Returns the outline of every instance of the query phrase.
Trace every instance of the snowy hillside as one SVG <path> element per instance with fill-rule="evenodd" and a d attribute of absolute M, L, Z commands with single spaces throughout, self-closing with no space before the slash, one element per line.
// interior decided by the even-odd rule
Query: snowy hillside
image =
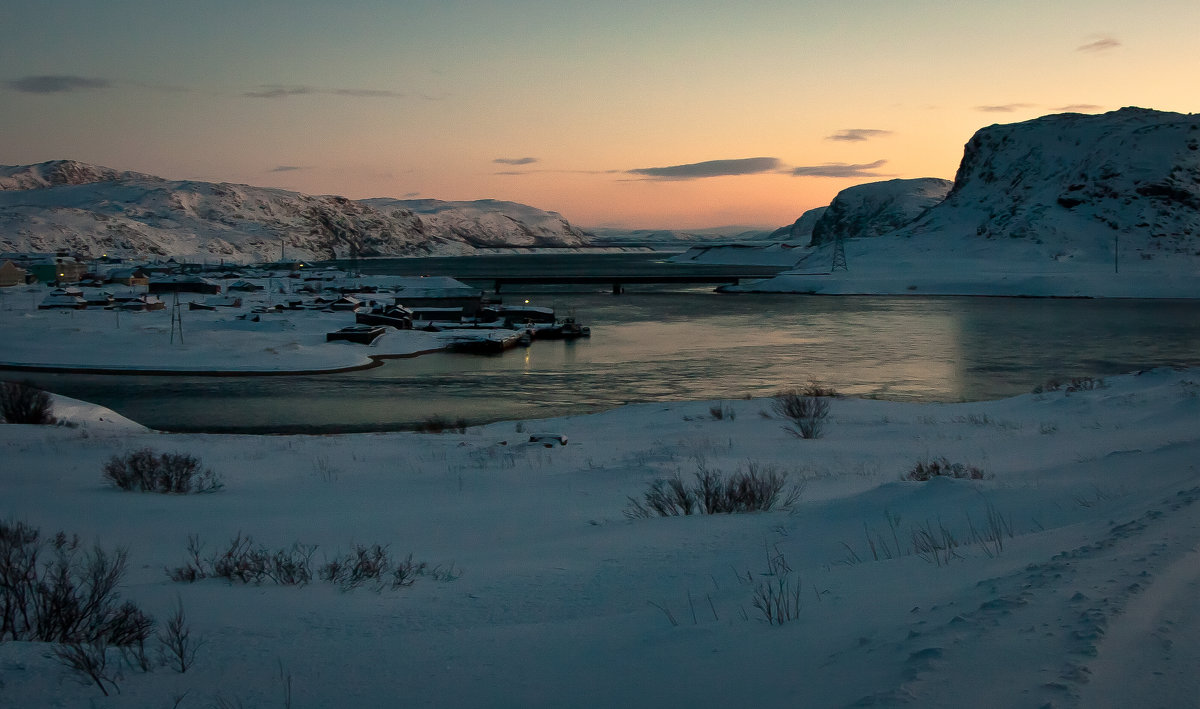
<path fill-rule="evenodd" d="M 831 273 L 833 248 L 818 224 L 813 247 L 791 272 L 765 282 L 728 288 L 733 291 L 749 291 L 880 294 L 885 293 L 1126 297 L 1200 297 L 1200 116 L 1129 108 L 1100 115 L 1058 114 L 1020 123 L 984 127 L 968 142 L 954 185 L 947 197 L 898 229 L 867 240 L 853 237 L 872 235 L 871 220 L 861 220 L 861 231 L 842 231 L 849 270 Z M 832 204 L 821 222 L 831 218 Z M 860 187 L 874 189 L 885 182 Z"/>
<path fill-rule="evenodd" d="M 1126 108 L 1101 115 L 1057 114 L 1015 124 L 989 126 L 978 131 L 968 143 L 951 192 L 944 202 L 898 233 L 905 236 L 932 233 L 971 235 L 985 240 L 1018 239 L 1057 260 L 1103 256 L 1110 259 L 1115 238 L 1146 254 L 1195 253 L 1200 247 L 1200 116 L 1131 108 Z"/>
<path fill-rule="evenodd" d="M 318 259 L 336 257 L 470 253 L 476 245 L 515 244 L 531 246 L 587 244 L 588 236 L 557 215 L 518 204 L 491 201 L 444 203 L 432 210 L 426 201 L 415 203 L 392 200 L 356 201 L 337 196 L 313 196 L 282 190 L 224 183 L 174 181 L 70 161 L 55 161 L 28 166 L 0 167 L 0 251 L 52 251 L 64 249 L 90 257 L 112 252 L 235 260 L 268 260 L 280 257 Z"/>
<path fill-rule="evenodd" d="M 829 207 L 823 206 L 805 211 L 794 223 L 776 230 L 767 236 L 769 240 L 777 242 L 783 241 L 791 244 L 808 245 L 811 241 L 815 225 L 821 218 Z"/>
<path fill-rule="evenodd" d="M 859 185 L 841 190 L 812 226 L 812 245 L 831 242 L 839 238 L 872 237 L 890 232 L 911 222 L 926 210 L 943 201 L 953 185 L 951 181 L 935 178 L 896 179 Z"/>
<path fill-rule="evenodd" d="M 461 201 L 421 200 L 397 200 L 385 198 L 374 198 L 359 202 L 382 212 L 410 212 L 419 218 L 427 230 L 440 235 L 452 235 L 473 246 L 538 245 L 544 246 L 585 245 L 590 241 L 591 235 L 572 225 L 558 213 L 545 211 L 523 204 L 494 200 Z"/>

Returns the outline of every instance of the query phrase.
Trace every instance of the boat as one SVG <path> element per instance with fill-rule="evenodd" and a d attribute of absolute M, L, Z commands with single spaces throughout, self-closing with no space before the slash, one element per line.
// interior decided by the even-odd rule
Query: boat
<path fill-rule="evenodd" d="M 571 340 L 583 337 L 590 337 L 590 328 L 580 324 L 572 317 L 568 317 L 550 326 L 538 326 L 534 331 L 536 337 L 547 339 L 562 339 Z"/>
<path fill-rule="evenodd" d="M 519 331 L 497 330 L 479 330 L 470 332 L 458 331 L 447 341 L 447 347 L 450 351 L 477 354 L 498 354 L 519 344 L 524 333 Z"/>
<path fill-rule="evenodd" d="M 361 344 L 369 345 L 385 333 L 385 327 L 368 325 L 351 325 L 326 334 L 326 342 L 337 341 L 346 341 Z"/>

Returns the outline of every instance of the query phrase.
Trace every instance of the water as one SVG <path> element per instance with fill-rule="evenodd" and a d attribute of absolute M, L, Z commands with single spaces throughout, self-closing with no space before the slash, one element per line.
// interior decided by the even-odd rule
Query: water
<path fill-rule="evenodd" d="M 496 356 L 437 354 L 388 362 L 383 367 L 338 375 L 244 378 L 36 375 L 31 380 L 59 393 L 103 404 L 146 425 L 165 430 L 327 432 L 407 429 L 432 416 L 472 422 L 534 418 L 598 411 L 631 402 L 736 398 L 767 395 L 814 379 L 848 394 L 921 401 L 979 400 L 1025 393 L 1054 376 L 1106 376 L 1164 365 L 1200 365 L 1200 302 L 902 297 L 832 297 L 780 295 L 722 295 L 696 289 L 681 292 L 505 294 L 505 301 L 552 305 L 563 315 L 571 311 L 593 330 L 591 340 L 543 341 Z"/>

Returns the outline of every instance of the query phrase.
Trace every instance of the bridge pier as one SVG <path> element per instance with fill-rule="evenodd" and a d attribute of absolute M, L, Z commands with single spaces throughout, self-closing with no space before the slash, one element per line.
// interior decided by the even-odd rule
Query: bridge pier
<path fill-rule="evenodd" d="M 612 293 L 615 295 L 619 295 L 623 293 L 623 287 L 622 283 L 618 281 L 614 281 L 612 285 Z"/>

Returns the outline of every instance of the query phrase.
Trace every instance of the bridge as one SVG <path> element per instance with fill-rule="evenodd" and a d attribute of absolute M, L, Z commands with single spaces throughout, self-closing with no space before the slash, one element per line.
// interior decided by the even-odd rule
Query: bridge
<path fill-rule="evenodd" d="M 760 273 L 694 274 L 661 274 L 551 275 L 509 275 L 484 277 L 476 274 L 458 277 L 459 280 L 480 282 L 485 281 L 492 282 L 495 294 L 501 293 L 504 286 L 521 284 L 550 285 L 588 285 L 593 284 L 610 285 L 614 294 L 624 293 L 624 286 L 632 284 L 703 284 L 736 285 L 743 279 L 766 279 L 777 275 L 778 270 Z"/>

